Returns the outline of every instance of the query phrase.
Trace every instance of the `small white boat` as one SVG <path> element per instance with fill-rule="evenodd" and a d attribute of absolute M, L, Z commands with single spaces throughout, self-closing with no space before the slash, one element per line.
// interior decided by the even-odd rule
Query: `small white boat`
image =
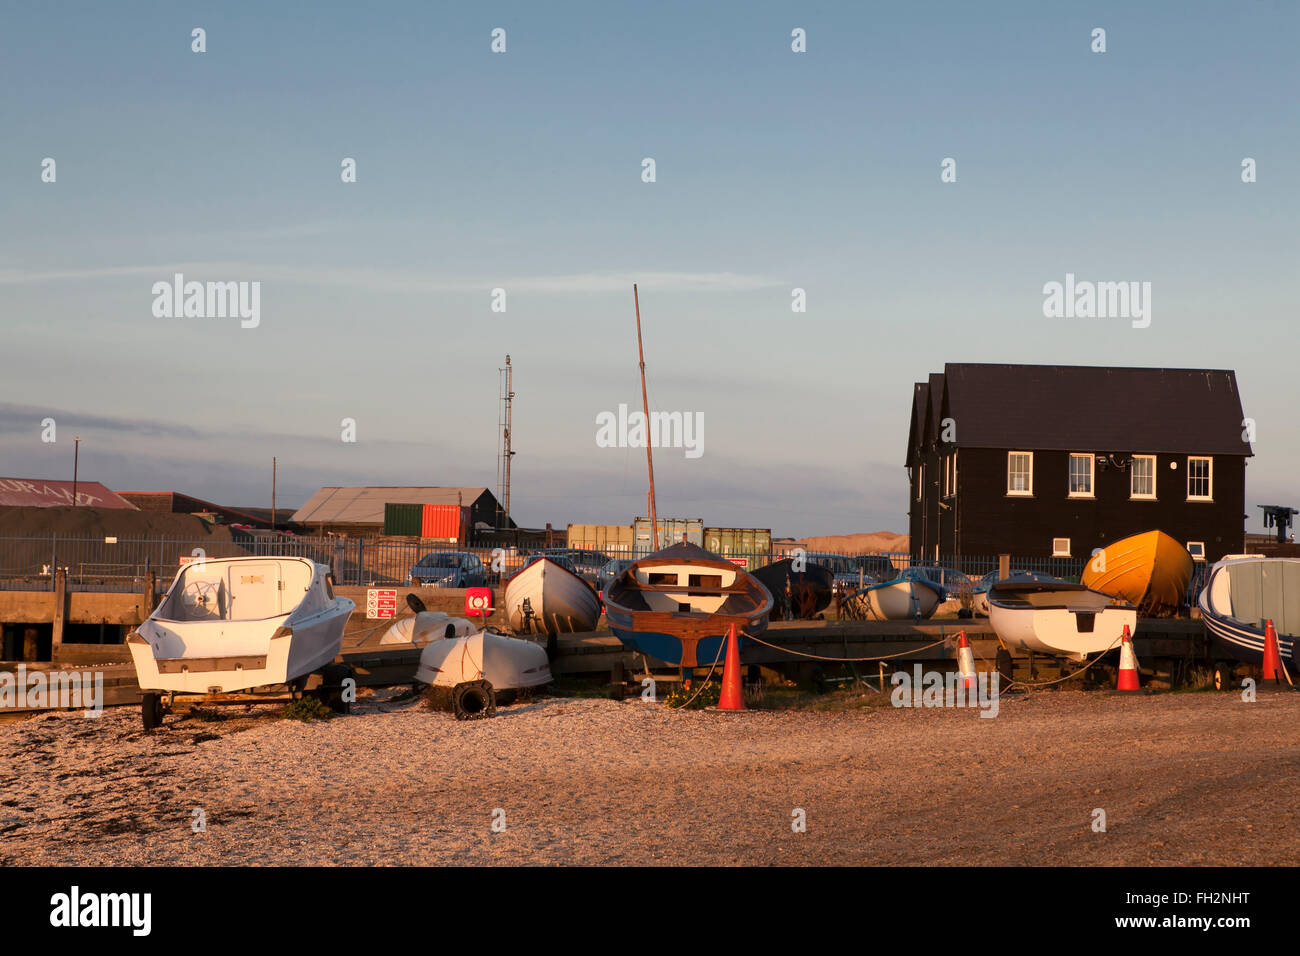
<path fill-rule="evenodd" d="M 475 632 L 475 626 L 466 618 L 455 618 L 445 612 L 437 611 L 421 611 L 413 617 L 408 617 L 397 620 L 382 636 L 379 643 L 386 646 L 407 644 L 422 646 L 435 639 L 450 639 L 467 636 Z"/>
<path fill-rule="evenodd" d="M 918 574 L 914 576 L 902 576 L 890 581 L 870 586 L 851 595 L 848 600 L 864 601 L 871 617 L 884 620 L 916 620 L 929 618 L 944 600 L 945 592 L 941 586 Z"/>
<path fill-rule="evenodd" d="M 1011 648 L 1082 660 L 1089 655 L 1118 647 L 1125 625 L 1132 636 L 1136 633 L 1137 607 L 1081 585 L 1041 576 L 1007 578 L 993 585 L 987 593 L 990 624 L 1004 644 Z"/>
<path fill-rule="evenodd" d="M 433 639 L 422 650 L 416 673 L 417 681 L 434 686 L 451 687 L 468 682 L 486 680 L 497 691 L 537 687 L 551 682 L 552 677 L 545 648 L 533 642 L 482 630 L 465 637 Z"/>
<path fill-rule="evenodd" d="M 327 567 L 304 558 L 276 557 L 240 557 L 195 561 L 181 568 L 159 606 L 127 639 L 140 688 L 145 692 L 145 727 L 153 727 L 162 716 L 157 694 L 164 692 L 201 694 L 225 693 L 270 685 L 304 683 L 306 676 L 327 667 L 340 652 L 344 630 L 355 602 L 334 594 Z"/>
<path fill-rule="evenodd" d="M 600 599 L 592 587 L 574 572 L 550 557 L 536 556 L 506 581 L 505 602 L 508 622 L 515 633 L 545 633 L 550 634 L 586 632 L 594 629 L 601 613 Z"/>

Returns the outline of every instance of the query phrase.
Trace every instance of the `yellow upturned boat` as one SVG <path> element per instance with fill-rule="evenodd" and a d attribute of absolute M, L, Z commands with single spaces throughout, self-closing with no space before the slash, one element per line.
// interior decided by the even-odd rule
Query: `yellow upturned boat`
<path fill-rule="evenodd" d="M 1172 537 L 1158 530 L 1154 530 L 1120 539 L 1089 559 L 1082 574 L 1081 582 L 1088 587 L 1127 601 L 1137 606 L 1144 615 L 1171 613 L 1183 604 L 1194 569 L 1193 559 L 1185 547 Z"/>

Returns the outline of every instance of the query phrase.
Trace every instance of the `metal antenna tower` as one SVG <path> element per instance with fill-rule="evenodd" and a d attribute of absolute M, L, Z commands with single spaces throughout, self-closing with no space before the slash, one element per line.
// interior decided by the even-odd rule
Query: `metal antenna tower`
<path fill-rule="evenodd" d="M 498 462 L 498 527 L 508 527 L 510 512 L 511 460 L 514 453 L 511 449 L 511 434 L 512 402 L 515 394 L 512 385 L 512 369 L 510 356 L 507 354 L 504 368 L 499 368 L 499 420 L 500 436 Z"/>

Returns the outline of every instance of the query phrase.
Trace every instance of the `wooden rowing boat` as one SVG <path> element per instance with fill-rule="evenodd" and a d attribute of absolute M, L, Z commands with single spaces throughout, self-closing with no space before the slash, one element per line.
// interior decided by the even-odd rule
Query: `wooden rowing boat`
<path fill-rule="evenodd" d="M 736 626 L 741 650 L 745 647 L 744 631 L 756 637 L 768 628 L 773 596 L 759 580 L 730 561 L 684 541 L 637 560 L 610 583 L 604 594 L 605 614 L 613 633 L 630 649 L 672 665 L 692 667 L 719 662 L 731 624 Z"/>

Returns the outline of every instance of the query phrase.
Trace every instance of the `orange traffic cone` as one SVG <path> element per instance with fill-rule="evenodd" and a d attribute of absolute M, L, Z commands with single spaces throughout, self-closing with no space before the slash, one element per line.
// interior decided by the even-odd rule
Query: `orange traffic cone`
<path fill-rule="evenodd" d="M 961 676 L 963 687 L 968 690 L 976 688 L 976 674 L 973 653 L 964 630 L 959 633 L 958 659 L 959 671 Z"/>
<path fill-rule="evenodd" d="M 743 699 L 742 681 L 740 660 L 736 625 L 732 623 L 729 630 L 720 698 L 717 706 L 719 710 L 743 711 L 746 709 Z"/>
<path fill-rule="evenodd" d="M 1265 635 L 1263 655 L 1263 680 L 1271 679 L 1276 683 L 1284 679 L 1278 640 L 1273 621 L 1269 618 L 1265 623 Z"/>
<path fill-rule="evenodd" d="M 1123 631 L 1120 658 L 1120 665 L 1117 682 L 1116 690 L 1130 692 L 1140 691 L 1140 681 L 1137 664 L 1137 660 L 1130 636 L 1129 626 L 1125 624 Z"/>

